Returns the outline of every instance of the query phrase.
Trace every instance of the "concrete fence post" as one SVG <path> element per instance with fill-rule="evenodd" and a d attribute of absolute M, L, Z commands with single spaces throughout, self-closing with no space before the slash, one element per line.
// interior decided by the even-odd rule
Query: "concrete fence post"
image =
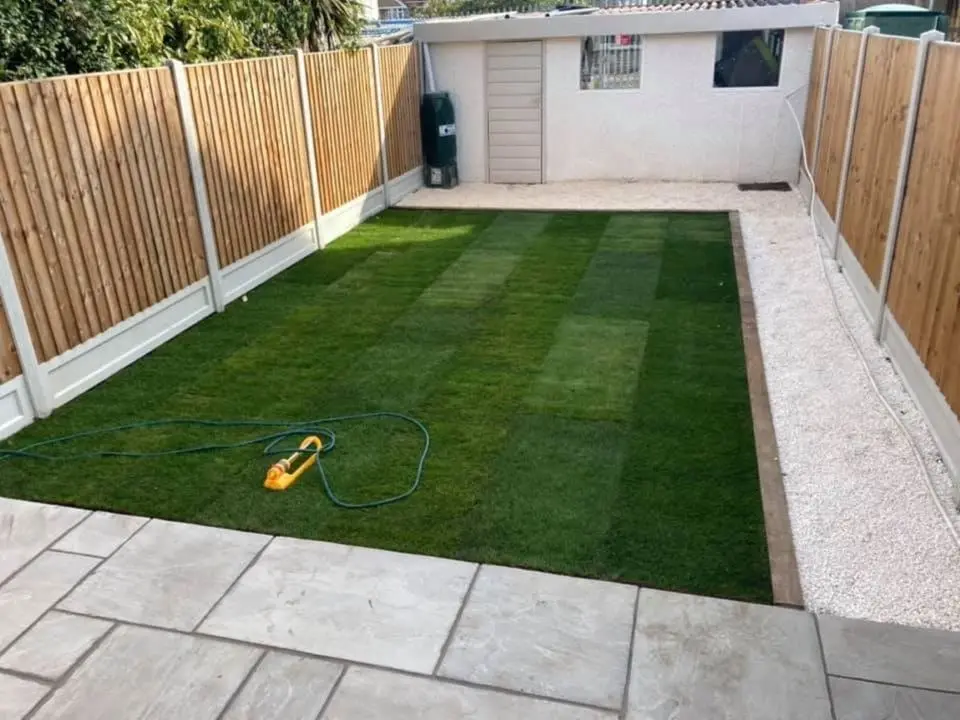
<path fill-rule="evenodd" d="M 318 249 L 323 247 L 324 241 L 322 225 L 322 207 L 316 160 L 316 149 L 309 93 L 304 54 L 302 50 L 296 50 L 296 60 L 301 110 L 301 116 L 303 124 L 314 217 L 314 235 L 315 243 Z"/>
<path fill-rule="evenodd" d="M 390 207 L 389 186 L 389 174 L 385 120 L 379 47 L 374 44 L 371 48 L 372 55 L 375 93 L 377 118 L 379 135 L 381 175 L 383 183 L 383 196 L 385 209 Z"/>
<path fill-rule="evenodd" d="M 198 215 L 213 303 L 217 312 L 223 312 L 225 305 L 223 286 L 202 160 L 197 137 L 196 123 L 192 105 L 189 84 L 183 63 L 171 59 L 167 64 L 171 71 L 178 104 L 195 199 L 197 204 Z"/>
<path fill-rule="evenodd" d="M 853 149 L 853 142 L 857 121 L 860 95 L 865 64 L 866 53 L 870 35 L 879 33 L 879 28 L 875 26 L 869 26 L 862 31 L 851 99 L 844 149 L 840 171 L 840 179 L 836 201 L 836 211 L 834 221 L 833 244 L 833 259 L 837 261 L 840 238 L 840 229 L 843 213 L 846 188 Z"/>
<path fill-rule="evenodd" d="M 812 157 L 808 158 L 811 175 L 811 201 L 810 206 L 812 210 L 815 197 L 816 173 L 822 129 L 824 110 L 830 73 L 833 41 L 839 26 L 835 25 L 829 28 L 825 52 L 819 96 L 819 103 L 815 123 L 814 144 L 812 150 Z"/>
<path fill-rule="evenodd" d="M 944 33 L 937 31 L 927 31 L 920 36 L 918 46 L 912 88 L 907 113 L 891 212 L 888 225 L 879 293 L 878 313 L 875 323 L 875 337 L 878 342 L 882 341 L 885 312 L 900 222 L 915 134 L 916 124 L 929 49 L 932 43 L 944 41 Z"/>
<path fill-rule="evenodd" d="M 48 382 L 49 377 L 47 372 L 41 368 L 30 333 L 24 309 L 21 301 L 12 267 L 2 235 L 0 235 L 0 301 L 3 305 L 27 390 L 36 415 L 41 418 L 49 416 L 53 408 L 53 403 Z"/>

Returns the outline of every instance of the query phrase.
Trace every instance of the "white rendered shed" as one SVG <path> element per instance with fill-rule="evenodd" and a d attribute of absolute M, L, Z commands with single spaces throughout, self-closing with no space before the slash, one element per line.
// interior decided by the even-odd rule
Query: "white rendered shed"
<path fill-rule="evenodd" d="M 576 180 L 613 179 L 759 182 L 797 180 L 802 145 L 787 102 L 802 121 L 807 96 L 814 27 L 836 23 L 838 4 L 830 2 L 753 4 L 753 0 L 726 0 L 594 11 L 584 14 L 538 14 L 433 20 L 415 24 L 415 38 L 427 46 L 437 90 L 450 92 L 456 112 L 459 174 L 463 182 L 537 183 Z M 724 87 L 728 48 L 736 46 L 735 59 L 747 57 L 767 68 L 768 77 L 753 78 L 745 71 Z"/>

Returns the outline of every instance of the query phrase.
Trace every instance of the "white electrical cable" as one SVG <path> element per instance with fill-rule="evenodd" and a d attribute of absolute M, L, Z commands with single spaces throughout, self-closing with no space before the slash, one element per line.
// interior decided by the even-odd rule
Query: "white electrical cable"
<path fill-rule="evenodd" d="M 881 390 L 861 348 L 848 324 L 845 320 L 833 285 L 829 278 L 826 264 L 821 251 L 820 234 L 812 212 L 816 195 L 816 186 L 808 163 L 801 122 L 787 98 L 805 88 L 801 87 L 785 95 L 785 103 L 798 131 L 801 144 L 803 169 L 810 182 L 811 192 L 809 217 L 816 251 L 824 281 L 828 287 L 836 316 L 857 356 L 867 378 L 874 392 L 907 441 L 922 472 L 927 493 L 939 512 L 958 550 L 960 550 L 960 534 L 934 485 L 932 476 L 917 444 L 901 419 L 898 412 L 894 409 Z"/>

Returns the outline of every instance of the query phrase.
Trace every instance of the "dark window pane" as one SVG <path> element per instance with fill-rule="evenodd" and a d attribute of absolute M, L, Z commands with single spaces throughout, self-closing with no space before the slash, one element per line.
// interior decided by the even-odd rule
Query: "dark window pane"
<path fill-rule="evenodd" d="M 784 30 L 746 30 L 718 34 L 714 78 L 714 87 L 770 87 L 778 85 L 783 47 Z"/>

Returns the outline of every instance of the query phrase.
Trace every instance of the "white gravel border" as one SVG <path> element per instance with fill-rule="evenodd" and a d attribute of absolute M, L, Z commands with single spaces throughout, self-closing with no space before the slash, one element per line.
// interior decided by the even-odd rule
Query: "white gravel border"
<path fill-rule="evenodd" d="M 529 186 L 463 185 L 453 190 L 423 189 L 402 201 L 402 207 L 616 210 L 676 209 L 739 210 L 755 303 L 762 351 L 803 591 L 808 609 L 816 612 L 924 627 L 960 630 L 960 552 L 925 488 L 924 478 L 907 441 L 872 389 L 858 357 L 837 316 L 827 282 L 834 287 L 844 319 L 852 331 L 880 387 L 921 449 L 935 484 L 957 528 L 960 520 L 950 500 L 950 481 L 926 425 L 889 362 L 878 347 L 852 293 L 842 276 L 828 262 L 828 280 L 824 280 L 804 203 L 799 193 L 742 193 L 730 184 L 574 182 Z"/>

